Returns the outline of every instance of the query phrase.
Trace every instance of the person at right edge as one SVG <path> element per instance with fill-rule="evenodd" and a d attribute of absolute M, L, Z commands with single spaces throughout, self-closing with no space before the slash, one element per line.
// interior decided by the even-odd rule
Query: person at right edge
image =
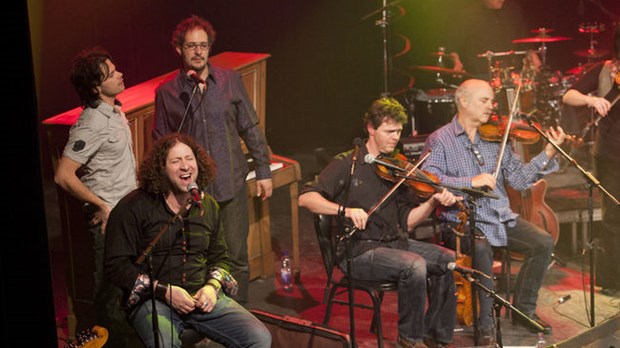
<path fill-rule="evenodd" d="M 247 183 L 245 179 L 249 169 L 241 144 L 242 139 L 255 165 L 257 194 L 263 201 L 271 197 L 273 185 L 271 177 L 269 151 L 265 137 L 259 125 L 259 120 L 242 81 L 240 73 L 209 63 L 209 54 L 216 38 L 216 32 L 208 21 L 198 16 L 193 15 L 178 23 L 172 35 L 171 44 L 181 59 L 181 67 L 178 74 L 157 88 L 155 98 L 155 112 L 152 134 L 154 141 L 171 132 L 179 132 L 191 135 L 201 144 L 213 159 L 217 167 L 216 179 L 207 187 L 200 187 L 216 199 L 221 208 L 226 240 L 231 259 L 231 273 L 239 283 L 239 290 L 235 299 L 244 306 L 248 299 L 249 272 L 248 249 L 249 220 Z M 187 75 L 192 71 L 196 74 L 194 78 Z"/>
<path fill-rule="evenodd" d="M 499 198 L 481 197 L 475 200 L 475 250 L 472 267 L 492 277 L 493 247 L 505 247 L 508 251 L 523 254 L 524 260 L 515 282 L 513 302 L 514 307 L 544 328 L 545 333 L 551 333 L 551 326 L 540 318 L 536 313 L 538 294 L 552 256 L 554 241 L 550 234 L 519 216 L 511 210 L 505 184 L 519 191 L 527 189 L 544 175 L 559 170 L 558 160 L 554 158 L 557 151 L 553 144 L 547 144 L 540 153 L 525 165 L 508 144 L 505 149 L 497 177 L 494 176 L 502 143 L 483 138 L 477 130 L 488 121 L 493 112 L 494 93 L 489 81 L 470 79 L 460 84 L 455 93 L 457 113 L 450 123 L 431 133 L 426 141 L 424 151 L 430 151 L 430 155 L 422 165 L 423 169 L 437 176 L 440 182 L 455 187 L 487 188 Z M 478 290 L 479 315 L 477 325 L 478 344 L 491 345 L 496 344 L 496 331 L 493 319 L 493 298 Z M 443 244 L 455 250 L 456 236 L 451 229 L 460 223 L 457 210 L 448 208 L 441 211 L 438 217 Z M 566 136 L 562 128 L 546 130 L 550 140 L 559 146 Z M 513 324 L 524 326 L 533 332 L 539 331 L 529 320 L 516 313 L 512 313 Z M 471 237 L 461 239 L 461 252 L 471 256 Z M 477 276 L 483 286 L 493 290 L 495 285 L 492 279 Z M 465 230 L 471 230 L 469 224 Z"/>
<path fill-rule="evenodd" d="M 620 107 L 612 103 L 609 96 L 618 94 L 620 75 L 620 25 L 615 30 L 613 46 L 614 55 L 613 59 L 602 61 L 582 76 L 567 90 L 562 99 L 563 103 L 573 106 L 587 106 L 593 109 L 600 118 L 596 131 L 593 154 L 595 175 L 602 185 L 615 199 L 620 199 L 620 181 L 618 177 L 620 170 Z M 607 194 L 602 194 L 602 229 L 600 235 L 600 243 L 596 258 L 596 276 L 595 285 L 600 286 L 602 294 L 613 296 L 620 296 L 620 230 L 620 208 Z"/>

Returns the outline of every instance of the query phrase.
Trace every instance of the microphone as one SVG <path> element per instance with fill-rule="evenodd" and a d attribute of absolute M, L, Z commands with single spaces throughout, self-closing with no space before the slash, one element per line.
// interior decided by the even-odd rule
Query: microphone
<path fill-rule="evenodd" d="M 557 299 L 558 304 L 560 304 L 564 303 L 572 298 L 573 297 L 569 294 L 567 295 L 566 295 L 562 297 L 558 298 L 558 301 Z"/>
<path fill-rule="evenodd" d="M 201 83 L 204 84 L 205 84 L 205 80 L 200 77 L 194 70 L 188 70 L 186 74 L 189 77 L 197 84 Z"/>
<path fill-rule="evenodd" d="M 364 159 L 365 163 L 370 164 L 376 163 L 377 164 L 382 165 L 390 169 L 402 172 L 406 172 L 406 170 L 395 165 L 376 159 L 376 157 L 371 154 L 367 154 Z"/>
<path fill-rule="evenodd" d="M 490 276 L 480 271 L 466 267 L 457 265 L 455 262 L 449 262 L 447 266 L 448 270 L 456 271 L 464 275 L 472 275 L 476 274 L 485 277 L 489 279 L 493 279 Z"/>
<path fill-rule="evenodd" d="M 188 191 L 191 195 L 192 200 L 194 205 L 199 207 L 202 212 L 202 204 L 200 190 L 199 192 L 198 186 L 195 182 L 191 182 L 193 183 L 188 184 Z"/>

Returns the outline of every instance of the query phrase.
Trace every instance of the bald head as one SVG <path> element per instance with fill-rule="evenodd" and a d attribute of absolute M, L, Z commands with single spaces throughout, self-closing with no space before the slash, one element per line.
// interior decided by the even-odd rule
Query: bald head
<path fill-rule="evenodd" d="M 493 93 L 490 84 L 486 81 L 478 79 L 468 79 L 461 83 L 458 87 L 455 92 L 455 99 L 457 107 L 460 111 L 463 106 L 463 104 L 472 99 L 477 92 L 484 91 Z"/>
<path fill-rule="evenodd" d="M 457 117 L 461 123 L 465 128 L 469 127 L 476 128 L 480 125 L 487 122 L 493 111 L 494 96 L 494 92 L 490 85 L 487 81 L 476 79 L 471 79 L 463 82 L 457 89 L 455 93 L 455 97 L 458 110 Z"/>

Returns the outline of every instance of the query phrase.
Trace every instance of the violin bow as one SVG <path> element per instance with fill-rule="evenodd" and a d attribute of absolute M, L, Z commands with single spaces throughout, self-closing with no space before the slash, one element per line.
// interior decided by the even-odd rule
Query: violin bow
<path fill-rule="evenodd" d="M 503 137 L 494 174 L 493 175 L 495 179 L 497 179 L 506 147 L 509 136 L 511 124 L 512 124 L 514 114 L 516 113 L 517 107 L 518 97 L 520 93 L 521 87 L 523 83 L 522 78 L 523 72 L 525 68 L 525 64 L 519 77 L 519 83 L 515 94 L 513 97 L 512 104 L 509 110 L 509 116 L 508 121 Z"/>

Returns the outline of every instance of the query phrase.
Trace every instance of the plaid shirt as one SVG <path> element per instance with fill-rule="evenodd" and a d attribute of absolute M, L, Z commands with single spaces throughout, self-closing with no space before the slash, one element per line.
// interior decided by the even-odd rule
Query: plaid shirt
<path fill-rule="evenodd" d="M 431 134 L 427 139 L 425 145 L 425 150 L 431 153 L 422 165 L 422 169 L 436 175 L 441 183 L 447 186 L 468 188 L 472 187 L 472 178 L 484 172 L 494 174 L 501 143 L 482 140 L 477 133 L 474 143 L 470 141 L 462 127 L 454 116 L 451 122 Z M 548 158 L 544 151 L 533 158 L 528 164 L 524 164 L 510 146 L 506 146 L 502 160 L 501 169 L 498 174 L 496 187 L 493 192 L 499 199 L 483 197 L 477 200 L 475 222 L 477 229 L 483 232 L 492 246 L 503 246 L 507 245 L 506 225 L 513 227 L 516 223 L 517 214 L 512 211 L 505 187 L 502 183 L 508 184 L 515 189 L 520 191 L 526 189 L 547 174 L 556 171 L 559 167 L 557 160 Z M 441 208 L 438 214 L 440 221 L 459 222 L 456 215 L 459 211 L 455 208 Z M 460 192 L 453 192 L 458 195 L 466 195 Z"/>

